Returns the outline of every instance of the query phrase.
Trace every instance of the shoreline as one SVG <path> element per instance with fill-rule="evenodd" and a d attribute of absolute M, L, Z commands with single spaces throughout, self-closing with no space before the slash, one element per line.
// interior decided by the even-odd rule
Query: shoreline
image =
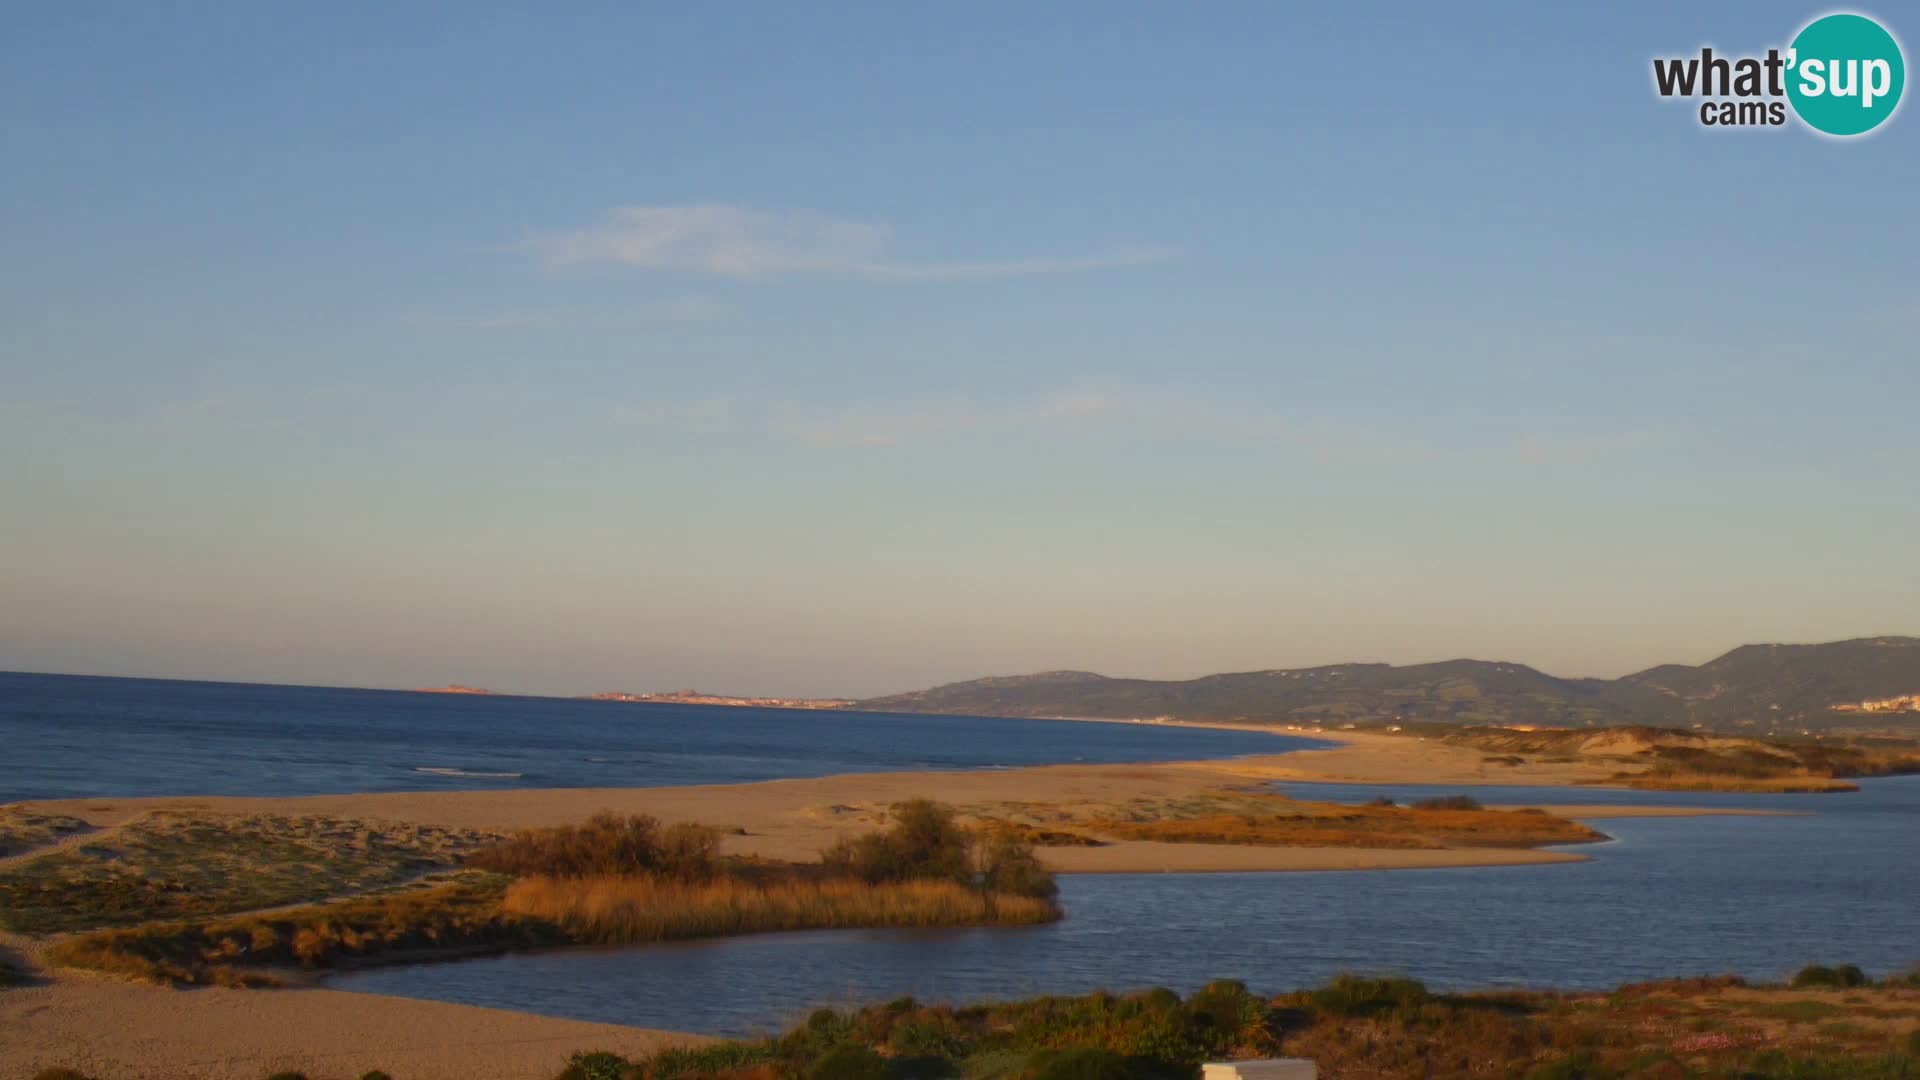
<path fill-rule="evenodd" d="M 158 796 L 32 800 L 8 805 L 79 818 L 96 827 L 109 827 L 153 811 L 189 811 L 229 815 L 268 814 L 393 821 L 452 829 L 507 830 L 567 824 L 603 810 L 712 825 L 727 831 L 723 853 L 808 862 L 834 842 L 875 825 L 890 804 L 925 795 L 958 807 L 1036 804 L 1116 804 L 1149 797 L 1180 798 L 1277 782 L 1394 785 L 1553 787 L 1569 789 L 1566 802 L 1487 802 L 1490 809 L 1537 807 L 1559 816 L 1595 820 L 1629 817 L 1754 816 L 1781 812 L 1730 807 L 1660 806 L 1653 791 L 1644 805 L 1579 804 L 1574 791 L 1613 774 L 1609 766 L 1580 762 L 1498 767 L 1495 774 L 1476 750 L 1399 735 L 1342 731 L 1324 736 L 1331 746 L 1206 760 L 1109 765 L 1066 764 L 999 769 L 858 773 L 725 784 L 647 787 L 521 788 L 283 796 Z M 1226 872 L 1493 866 L 1570 861 L 1583 857 L 1535 849 L 1453 847 L 1442 849 L 1267 847 L 1244 845 L 1118 841 L 1099 847 L 1042 847 L 1038 851 L 1050 870 L 1061 873 Z"/>
<path fill-rule="evenodd" d="M 604 809 L 741 830 L 725 838 L 725 852 L 806 862 L 839 838 L 871 829 L 891 803 L 927 795 L 963 809 L 1040 803 L 1114 805 L 1141 798 L 1189 798 L 1281 780 L 1394 784 L 1490 783 L 1478 752 L 1402 736 L 1319 732 L 1331 746 L 1206 761 L 854 774 L 721 785 L 639 788 L 522 789 L 266 797 L 224 796 L 41 800 L 18 804 L 109 828 L 156 810 L 332 817 L 470 829 L 513 829 L 575 822 Z M 413 1080 L 462 1080 L 549 1075 L 567 1052 L 604 1048 L 636 1056 L 664 1046 L 705 1043 L 705 1036 L 330 989 L 322 976 L 313 984 L 273 990 L 173 989 L 65 969 L 40 971 L 29 986 L 0 990 L 0 1024 L 13 1064 L 27 1069 L 67 1066 L 104 1080 L 133 1080 L 190 1075 L 206 1080 L 251 1080 L 284 1069 L 330 1076 L 378 1067 Z M 1590 856 L 1563 849 L 1288 847 L 1122 841 L 1098 847 L 1039 848 L 1048 869 L 1067 874 L 1307 872 L 1516 866 L 1581 862 Z M 1733 808 L 1580 805 L 1571 800 L 1549 811 L 1589 818 L 1773 813 Z M 1571 788 L 1602 770 L 1561 765 L 1519 770 L 1505 783 Z M 0 933 L 0 953 L 17 953 L 38 969 L 46 940 Z"/>

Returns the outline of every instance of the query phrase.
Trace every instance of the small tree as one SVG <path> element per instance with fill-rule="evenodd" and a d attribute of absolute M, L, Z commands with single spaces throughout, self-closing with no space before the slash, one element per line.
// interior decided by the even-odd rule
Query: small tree
<path fill-rule="evenodd" d="M 894 805 L 892 809 L 893 822 L 887 830 L 839 842 L 826 852 L 822 861 L 834 870 L 872 884 L 932 879 L 971 884 L 973 877 L 969 836 L 955 821 L 952 809 L 923 798 Z"/>
<path fill-rule="evenodd" d="M 1052 874 L 1044 868 L 1031 845 L 1010 829 L 1003 827 L 990 831 L 979 843 L 980 885 L 988 891 L 1028 897 L 1050 899 L 1058 895 L 1058 887 Z"/>

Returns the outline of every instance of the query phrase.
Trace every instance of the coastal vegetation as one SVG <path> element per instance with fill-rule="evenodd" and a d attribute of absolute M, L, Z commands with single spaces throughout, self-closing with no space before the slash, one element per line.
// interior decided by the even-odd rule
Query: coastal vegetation
<path fill-rule="evenodd" d="M 464 854 L 465 869 L 434 876 L 422 887 L 208 919 L 174 917 L 65 937 L 47 950 L 51 962 L 181 985 L 277 985 L 286 971 L 569 944 L 630 944 L 792 929 L 1021 925 L 1058 919 L 1054 882 L 1020 838 L 963 829 L 949 808 L 919 799 L 896 807 L 890 828 L 847 842 L 818 863 L 788 863 L 720 856 L 718 830 L 691 824 L 664 825 L 651 817 L 602 813 L 579 825 L 527 830 Z M 162 908 L 169 912 L 206 905 L 190 898 Z"/>
<path fill-rule="evenodd" d="M 287 969 L 334 967 L 359 961 L 479 952 L 566 944 L 568 939 L 552 926 L 506 914 L 500 903 L 507 882 L 498 876 L 470 873 L 442 885 L 380 897 L 365 897 L 199 922 L 164 922 L 66 937 L 49 946 L 47 960 L 60 966 L 82 968 L 175 985 L 276 986 Z"/>
<path fill-rule="evenodd" d="M 1580 823 L 1535 810 L 1494 810 L 1464 795 L 1422 800 L 1403 807 L 1386 798 L 1359 806 L 1299 800 L 1261 790 L 1223 790 L 1171 799 L 1142 797 L 1115 803 L 1038 804 L 1034 803 L 978 804 L 965 808 L 975 819 L 1046 846 L 1137 841 L 1176 843 L 1428 850 L 1451 848 L 1525 848 L 1606 840 L 1606 835 Z"/>
<path fill-rule="evenodd" d="M 634 1062 L 595 1052 L 574 1055 L 558 1080 L 933 1080 L 1193 1080 L 1202 1061 L 1285 1056 L 1313 1059 L 1325 1079 L 1422 1080 L 1431 1077 L 1523 1078 L 1527 1080 L 1721 1078 L 1725 1080 L 1782 1080 L 1824 1077 L 1887 1080 L 1920 1074 L 1920 991 L 1892 982 L 1845 992 L 1753 986 L 1729 977 L 1631 985 L 1603 995 L 1526 992 L 1442 994 L 1408 978 L 1348 976 L 1319 987 L 1276 996 L 1257 995 L 1238 982 L 1215 982 L 1184 998 L 1165 989 L 953 1007 L 903 999 L 854 1011 L 819 1010 L 782 1036 L 670 1050 Z"/>
<path fill-rule="evenodd" d="M 0 806 L 0 858 L 17 856 L 88 829 L 86 822 L 69 816 L 41 814 L 22 806 Z"/>
<path fill-rule="evenodd" d="M 1057 919 L 1056 886 L 1023 839 L 992 831 L 982 833 L 962 828 L 951 808 L 922 799 L 893 806 L 889 828 L 840 841 L 816 865 L 718 859 L 718 833 L 693 827 L 661 827 L 652 819 L 600 815 L 582 827 L 525 834 L 469 860 L 479 866 L 518 868 L 525 875 L 506 890 L 506 913 L 558 926 L 570 939 L 595 944 L 626 944 L 766 931 L 844 927 L 912 927 L 1033 924 Z M 641 874 L 607 872 L 623 857 L 649 868 Z"/>
<path fill-rule="evenodd" d="M 1045 923 L 1059 918 L 1059 909 L 1047 900 L 975 889 L 940 879 L 869 884 L 858 880 L 797 878 L 768 882 L 729 878 L 693 883 L 651 878 L 615 877 L 570 879 L 538 878 L 517 882 L 508 888 L 502 908 L 507 915 L 557 927 L 567 940 L 587 944 L 635 944 L 760 932 L 836 928 L 914 928 Z"/>
<path fill-rule="evenodd" d="M 88 836 L 80 846 L 53 850 L 0 869 L 0 927 L 17 932 L 46 933 L 223 915 L 400 887 L 457 866 L 460 856 L 491 838 L 486 834 L 397 823 L 267 815 L 232 816 L 160 811 Z"/>
<path fill-rule="evenodd" d="M 1210 843 L 1328 847 L 1435 849 L 1454 847 L 1525 848 L 1606 840 L 1607 836 L 1585 825 L 1535 810 L 1434 809 L 1363 806 L 1329 807 L 1303 803 L 1304 809 L 1269 815 L 1229 815 L 1144 822 L 1095 822 L 1097 831 L 1124 839 L 1182 843 Z"/>
<path fill-rule="evenodd" d="M 1342 975 L 1323 985 L 1276 995 L 1257 993 L 1238 981 L 1217 981 L 1183 997 L 1167 988 L 955 1006 L 901 999 L 856 1009 L 819 1009 L 781 1035 L 670 1048 L 637 1059 L 584 1047 L 535 1080 L 1198 1080 L 1200 1062 L 1289 1056 L 1313 1060 L 1323 1080 L 1429 1080 L 1442 1077 L 1496 1080 L 1909 1080 L 1920 1075 L 1920 983 L 1903 978 L 1839 988 L 1756 985 L 1729 976 L 1633 984 L 1602 993 L 1517 991 L 1447 994 L 1405 977 Z M 83 1072 L 49 1068 L 33 1080 L 89 1080 Z M 281 1071 L 266 1080 L 292 1080 L 302 1074 Z M 374 1070 L 360 1080 L 390 1080 Z"/>
<path fill-rule="evenodd" d="M 1471 746 L 1501 758 L 1550 762 L 1587 761 L 1616 769 L 1606 783 L 1648 790 L 1787 792 L 1857 791 L 1854 778 L 1920 773 L 1920 744 L 1901 739 L 1866 737 L 1757 739 L 1644 727 L 1624 727 L 1601 730 L 1517 730 L 1501 728 L 1421 729 L 1422 734 L 1450 743 Z"/>

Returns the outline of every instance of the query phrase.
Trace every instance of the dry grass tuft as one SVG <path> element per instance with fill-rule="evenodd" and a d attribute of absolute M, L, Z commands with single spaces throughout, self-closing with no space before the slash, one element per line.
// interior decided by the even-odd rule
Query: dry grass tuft
<path fill-rule="evenodd" d="M 229 914 L 402 886 L 429 872 L 454 867 L 460 854 L 482 842 L 486 835 L 403 824 L 267 815 L 240 817 L 163 811 L 93 837 L 77 848 L 48 853 L 0 871 L 0 927 L 30 933 L 83 930 L 161 920 L 179 920 Z"/>
<path fill-rule="evenodd" d="M 516 876 L 578 877 L 632 875 L 654 875 L 689 881 L 708 880 L 720 872 L 717 858 L 720 836 L 718 829 L 687 822 L 666 826 L 648 815 L 623 816 L 604 810 L 582 824 L 525 830 L 466 857 L 467 865 Z"/>
<path fill-rule="evenodd" d="M 509 886 L 502 908 L 507 915 L 556 925 L 572 940 L 596 944 L 632 944 L 772 931 L 843 928 L 921 928 L 947 926 L 1036 924 L 1056 920 L 1061 912 L 1052 900 L 979 891 L 954 882 L 923 880 L 874 885 L 850 880 L 793 880 L 764 882 L 723 879 L 700 883 L 629 877 L 525 878 Z"/>
<path fill-rule="evenodd" d="M 500 907 L 500 883 L 495 879 L 457 882 L 435 888 L 383 897 L 371 897 L 202 923 L 152 924 L 132 929 L 102 931 L 58 941 L 47 952 L 51 962 L 178 985 L 267 986 L 278 982 L 260 968 L 327 968 L 346 960 L 439 953 L 459 949 L 495 949 L 564 943 L 557 930 L 505 914 Z"/>
<path fill-rule="evenodd" d="M 1343 806 L 1303 803 L 1292 813 L 1226 815 L 1146 821 L 1106 821 L 1093 823 L 1099 831 L 1125 839 L 1161 842 L 1402 849 L 1437 849 L 1453 847 L 1532 847 L 1604 840 L 1606 836 L 1580 823 L 1537 812 L 1488 810 L 1403 808 L 1388 806 Z"/>
<path fill-rule="evenodd" d="M 22 806 L 0 807 L 0 857 L 17 856 L 34 848 L 46 845 L 73 834 L 86 831 L 89 827 L 85 821 L 67 816 L 35 813 Z"/>

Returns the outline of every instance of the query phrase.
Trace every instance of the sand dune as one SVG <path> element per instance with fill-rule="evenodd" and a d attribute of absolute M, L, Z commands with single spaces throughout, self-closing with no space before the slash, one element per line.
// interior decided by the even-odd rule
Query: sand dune
<path fill-rule="evenodd" d="M 406 1080 L 474 1080 L 477 1076 L 521 1080 L 554 1075 L 573 1051 L 601 1048 L 635 1056 L 677 1043 L 699 1042 L 700 1037 L 464 1006 L 318 989 L 255 991 L 221 989 L 177 990 L 65 975 L 52 984 L 0 991 L 0 1077 L 23 1080 L 44 1068 L 59 1066 L 114 1080 L 256 1080 L 279 1071 L 300 1071 L 316 1078 L 356 1077 L 376 1067 Z"/>

